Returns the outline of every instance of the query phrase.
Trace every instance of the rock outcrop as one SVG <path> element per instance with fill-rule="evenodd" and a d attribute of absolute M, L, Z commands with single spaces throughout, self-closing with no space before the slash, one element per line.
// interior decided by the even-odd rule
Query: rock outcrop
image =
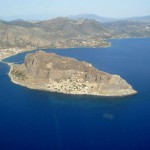
<path fill-rule="evenodd" d="M 38 52 L 30 54 L 28 54 L 25 58 L 25 63 L 20 65 L 12 65 L 11 68 L 9 75 L 14 82 L 33 89 L 38 89 L 51 91 L 64 93 L 69 94 L 86 94 L 91 95 L 112 96 L 121 96 L 135 94 L 136 92 L 126 81 L 119 76 L 117 75 L 112 75 L 98 70 L 88 63 L 83 61 L 79 61 L 75 59 L 67 57 L 63 57 L 55 54 L 53 53 L 46 53 L 42 51 L 38 51 Z"/>

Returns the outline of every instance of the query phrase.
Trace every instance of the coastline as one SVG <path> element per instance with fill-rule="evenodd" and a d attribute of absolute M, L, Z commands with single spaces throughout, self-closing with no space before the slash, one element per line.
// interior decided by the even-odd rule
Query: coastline
<path fill-rule="evenodd" d="M 31 49 L 26 51 L 23 51 L 19 52 L 12 55 L 7 56 L 7 57 L 1 59 L 0 62 L 5 63 L 10 66 L 10 69 L 8 75 L 13 83 L 20 85 L 24 87 L 26 87 L 30 89 L 40 90 L 45 91 L 55 92 L 59 93 L 63 93 L 64 92 L 55 91 L 51 91 L 46 89 L 42 89 L 32 88 L 26 85 L 20 83 L 14 80 L 10 73 L 11 72 L 13 63 L 4 62 L 3 60 L 12 56 L 14 56 L 20 53 L 28 52 L 29 51 L 33 51 L 37 49 Z M 139 92 L 136 91 L 132 93 L 127 95 L 128 94 L 122 95 L 114 95 L 116 94 L 112 95 L 100 94 L 96 96 L 110 96 L 108 97 L 114 96 L 118 96 L 116 97 L 121 96 L 119 97 L 133 95 Z M 111 38 L 109 39 L 108 40 L 126 39 L 133 39 L 131 38 Z M 87 94 L 83 93 L 85 94 L 79 94 L 75 93 L 71 95 L 96 95 L 94 94 Z M 140 38 L 144 39 L 142 38 L 150 38 L 150 37 L 134 37 L 139 39 Z M 53 48 L 56 49 L 62 49 L 60 48 Z M 77 47 L 73 47 L 71 48 L 75 48 Z M 69 93 L 65 93 L 63 94 L 67 94 Z M 110 44 L 109 48 L 111 46 Z M 65 48 L 68 49 L 70 48 Z M 45 48 L 44 50 L 46 50 Z"/>
<path fill-rule="evenodd" d="M 5 56 L 0 56 L 0 62 L 5 62 L 3 60 L 12 56 L 13 56 L 26 52 L 28 52 L 36 50 L 36 48 L 30 49 L 23 49 L 13 48 L 12 50 L 11 48 L 11 52 L 13 49 L 13 54 L 12 52 L 10 53 L 5 54 Z M 2 54 L 4 50 L 5 51 L 9 49 L 4 49 L 0 51 L 2 51 Z M 15 52 L 14 53 L 14 51 L 15 51 Z"/>
<path fill-rule="evenodd" d="M 107 41 L 111 40 L 115 40 L 126 39 L 139 39 L 150 38 L 150 36 L 146 37 L 124 37 L 112 38 L 107 39 Z M 110 43 L 111 43 L 111 42 L 110 41 Z"/>
<path fill-rule="evenodd" d="M 39 49 L 46 51 L 48 49 L 53 49 L 57 50 L 61 49 L 59 50 L 63 49 L 67 49 L 74 48 L 72 49 L 79 48 L 107 48 L 112 46 L 111 42 L 108 41 L 111 40 L 115 40 L 119 39 L 117 40 L 124 39 L 136 39 L 137 38 L 138 39 L 143 38 L 141 39 L 146 38 L 150 38 L 150 37 L 119 37 L 121 38 L 117 37 L 119 38 L 112 38 L 106 39 L 104 40 L 108 42 L 108 45 L 107 46 L 95 47 L 90 46 L 92 47 L 51 47 L 44 49 L 46 48 L 32 48 L 26 49 L 28 48 L 21 49 L 21 50 L 17 48 L 13 48 L 13 51 L 17 51 L 15 50 L 19 51 L 12 54 L 9 54 L 4 57 L 1 57 L 0 55 L 0 62 L 3 62 L 3 60 L 12 56 L 14 56 L 21 53 L 33 51 L 36 50 L 34 51 L 39 50 L 41 50 Z M 1 49 L 4 50 L 9 50 L 7 49 Z"/>
<path fill-rule="evenodd" d="M 72 78 L 69 80 L 63 80 L 60 82 L 50 81 L 50 82 L 45 84 L 41 84 L 41 81 L 43 82 L 42 80 L 39 82 L 37 82 L 37 80 L 33 78 L 29 78 L 31 77 L 29 76 L 26 77 L 32 80 L 28 80 L 20 79 L 18 77 L 14 76 L 14 72 L 12 75 L 14 64 L 13 63 L 9 63 L 7 64 L 11 67 L 10 68 L 8 75 L 11 81 L 12 82 L 18 85 L 29 88 L 30 89 L 46 91 L 57 93 L 60 93 L 72 95 L 89 95 L 98 96 L 115 97 L 121 97 L 133 95 L 137 93 L 138 92 L 131 88 L 133 87 L 126 89 L 122 89 L 115 91 L 112 92 L 106 91 L 101 90 L 102 85 L 99 86 L 98 90 L 94 91 L 88 90 L 92 88 L 89 87 L 97 86 L 97 84 L 88 82 L 89 81 L 81 81 L 78 79 L 76 77 L 74 81 Z M 76 85 L 75 86 L 79 88 L 81 90 L 74 89 L 74 85 L 72 88 L 72 83 Z M 68 84 L 70 89 L 68 92 Z M 81 86 L 84 84 L 84 87 Z M 71 79 L 71 83 L 70 81 Z"/>

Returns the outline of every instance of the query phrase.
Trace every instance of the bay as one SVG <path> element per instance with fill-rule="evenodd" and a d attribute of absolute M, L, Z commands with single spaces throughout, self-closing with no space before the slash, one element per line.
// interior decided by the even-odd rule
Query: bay
<path fill-rule="evenodd" d="M 0 132 L 0 149 L 5 150 L 10 149 L 17 150 L 45 150 L 49 149 L 56 150 L 78 150 L 82 149 L 91 150 L 139 150 L 150 150 L 150 69 L 150 38 L 126 39 L 109 40 L 113 43 L 111 47 L 103 48 L 81 48 L 59 49 L 55 49 L 45 50 L 48 52 L 53 52 L 63 56 L 67 56 L 86 61 L 93 64 L 94 67 L 106 72 L 119 75 L 129 82 L 138 93 L 137 95 L 122 97 L 108 97 L 67 95 L 63 94 L 46 92 L 47 91 L 32 90 L 12 83 L 8 76 L 9 69 L 8 64 L 0 63 Z M 22 53 L 4 60 L 8 62 L 22 63 L 24 60 L 24 56 L 28 53 Z"/>

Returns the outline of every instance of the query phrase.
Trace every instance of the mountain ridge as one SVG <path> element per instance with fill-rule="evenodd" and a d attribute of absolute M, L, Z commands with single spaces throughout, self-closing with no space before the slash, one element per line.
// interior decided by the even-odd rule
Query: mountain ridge
<path fill-rule="evenodd" d="M 150 22 L 139 22 L 127 20 L 107 22 L 105 23 L 101 23 L 95 20 L 83 19 L 74 20 L 67 18 L 62 17 L 58 17 L 50 20 L 46 20 L 37 22 L 30 22 L 23 20 L 15 20 L 10 22 L 0 21 L 0 48 L 1 50 L 0 59 L 4 58 L 7 54 L 16 53 L 14 49 L 31 49 L 46 48 L 44 49 L 51 48 L 62 48 L 83 47 L 103 47 L 110 46 L 110 43 L 106 41 L 111 38 L 117 38 L 146 37 L 150 37 Z M 4 49 L 8 49 L 7 51 Z"/>
<path fill-rule="evenodd" d="M 150 24 L 150 15 L 144 16 L 130 17 L 120 18 L 116 18 L 102 17 L 98 15 L 94 14 L 80 14 L 78 15 L 74 15 L 68 16 L 68 18 L 76 20 L 80 19 L 84 19 L 95 20 L 99 22 L 104 23 L 116 21 L 122 21 L 126 20 L 130 21 L 143 22 L 149 22 Z"/>

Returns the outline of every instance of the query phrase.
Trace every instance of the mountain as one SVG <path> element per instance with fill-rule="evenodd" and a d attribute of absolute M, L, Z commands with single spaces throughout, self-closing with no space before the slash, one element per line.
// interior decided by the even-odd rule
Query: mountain
<path fill-rule="evenodd" d="M 107 32 L 107 30 L 103 25 L 96 21 L 92 20 L 93 21 L 87 20 L 72 20 L 65 18 L 55 18 L 55 19 L 43 21 L 32 23 L 25 21 L 21 20 L 17 20 L 9 22 L 6 23 L 8 24 L 1 23 L 0 26 L 0 49 L 4 48 L 21 47 L 21 48 L 25 47 L 31 47 L 35 48 L 39 47 L 43 48 L 50 47 L 97 47 L 107 45 L 107 43 L 102 40 L 100 40 L 100 37 L 105 37 Z"/>
<path fill-rule="evenodd" d="M 58 17 L 50 20 L 42 21 L 35 23 L 36 27 L 41 29 L 46 32 L 49 36 L 49 38 L 52 42 L 53 40 L 53 47 L 100 47 L 108 45 L 108 43 L 103 40 L 101 40 L 101 37 L 106 37 L 108 32 L 109 32 L 105 27 L 104 25 L 94 20 L 73 20 L 66 18 L 62 17 Z"/>
<path fill-rule="evenodd" d="M 37 47 L 35 48 L 42 47 L 49 47 L 49 42 L 48 37 L 45 32 L 40 30 L 40 29 L 33 28 L 29 28 L 17 26 L 1 23 L 0 24 L 0 49 L 10 48 L 14 48 L 18 47 L 20 48 L 24 48 Z"/>
<path fill-rule="evenodd" d="M 145 16 L 141 17 L 136 17 L 128 18 L 127 20 L 133 21 L 146 23 L 150 23 L 150 16 Z"/>
<path fill-rule="evenodd" d="M 48 32 L 54 36 L 57 36 L 59 38 L 70 38 L 76 36 L 84 36 L 99 35 L 104 33 L 107 32 L 107 29 L 105 29 L 104 25 L 94 20 L 73 20 L 66 18 L 61 17 L 57 18 L 45 21 L 38 22 L 36 23 L 36 27 L 40 28 L 47 32 Z"/>
<path fill-rule="evenodd" d="M 97 15 L 93 14 L 79 14 L 81 15 L 72 16 L 68 16 L 69 19 L 75 19 L 73 20 L 84 19 L 95 20 L 99 22 L 103 23 L 111 21 L 115 21 L 116 19 L 111 18 L 101 17 Z"/>
<path fill-rule="evenodd" d="M 0 23 L 5 23 L 3 24 L 7 23 L 7 21 L 0 19 Z"/>
<path fill-rule="evenodd" d="M 123 20 L 121 21 L 117 21 L 109 22 L 105 23 L 105 27 L 111 31 L 112 32 L 111 37 L 119 38 L 122 37 L 126 38 L 131 37 L 149 37 L 150 35 L 150 23 L 139 22 L 130 20 Z"/>
<path fill-rule="evenodd" d="M 32 23 L 27 21 L 25 21 L 21 19 L 16 19 L 18 20 L 14 20 L 7 23 L 10 25 L 18 26 L 27 27 L 32 27 L 36 26 Z"/>
<path fill-rule="evenodd" d="M 113 18 L 101 17 L 95 14 L 80 14 L 78 15 L 72 16 L 68 16 L 69 19 L 75 19 L 73 20 L 84 19 L 95 20 L 102 23 L 117 21 L 133 21 L 137 22 L 150 23 L 150 16 L 135 17 L 125 18 Z"/>
<path fill-rule="evenodd" d="M 117 38 L 140 37 L 150 37 L 150 23 L 146 22 L 140 22 L 127 20 L 107 22 L 105 23 L 101 23 L 95 20 L 85 19 L 79 19 L 75 20 L 62 17 L 58 17 L 50 20 L 41 21 L 37 22 L 30 22 L 23 20 L 16 20 L 8 22 L 4 21 L 0 21 L 0 49 L 13 48 L 17 48 L 15 47 L 22 48 L 57 48 L 80 47 L 103 47 L 111 45 L 106 40 L 110 38 Z"/>

